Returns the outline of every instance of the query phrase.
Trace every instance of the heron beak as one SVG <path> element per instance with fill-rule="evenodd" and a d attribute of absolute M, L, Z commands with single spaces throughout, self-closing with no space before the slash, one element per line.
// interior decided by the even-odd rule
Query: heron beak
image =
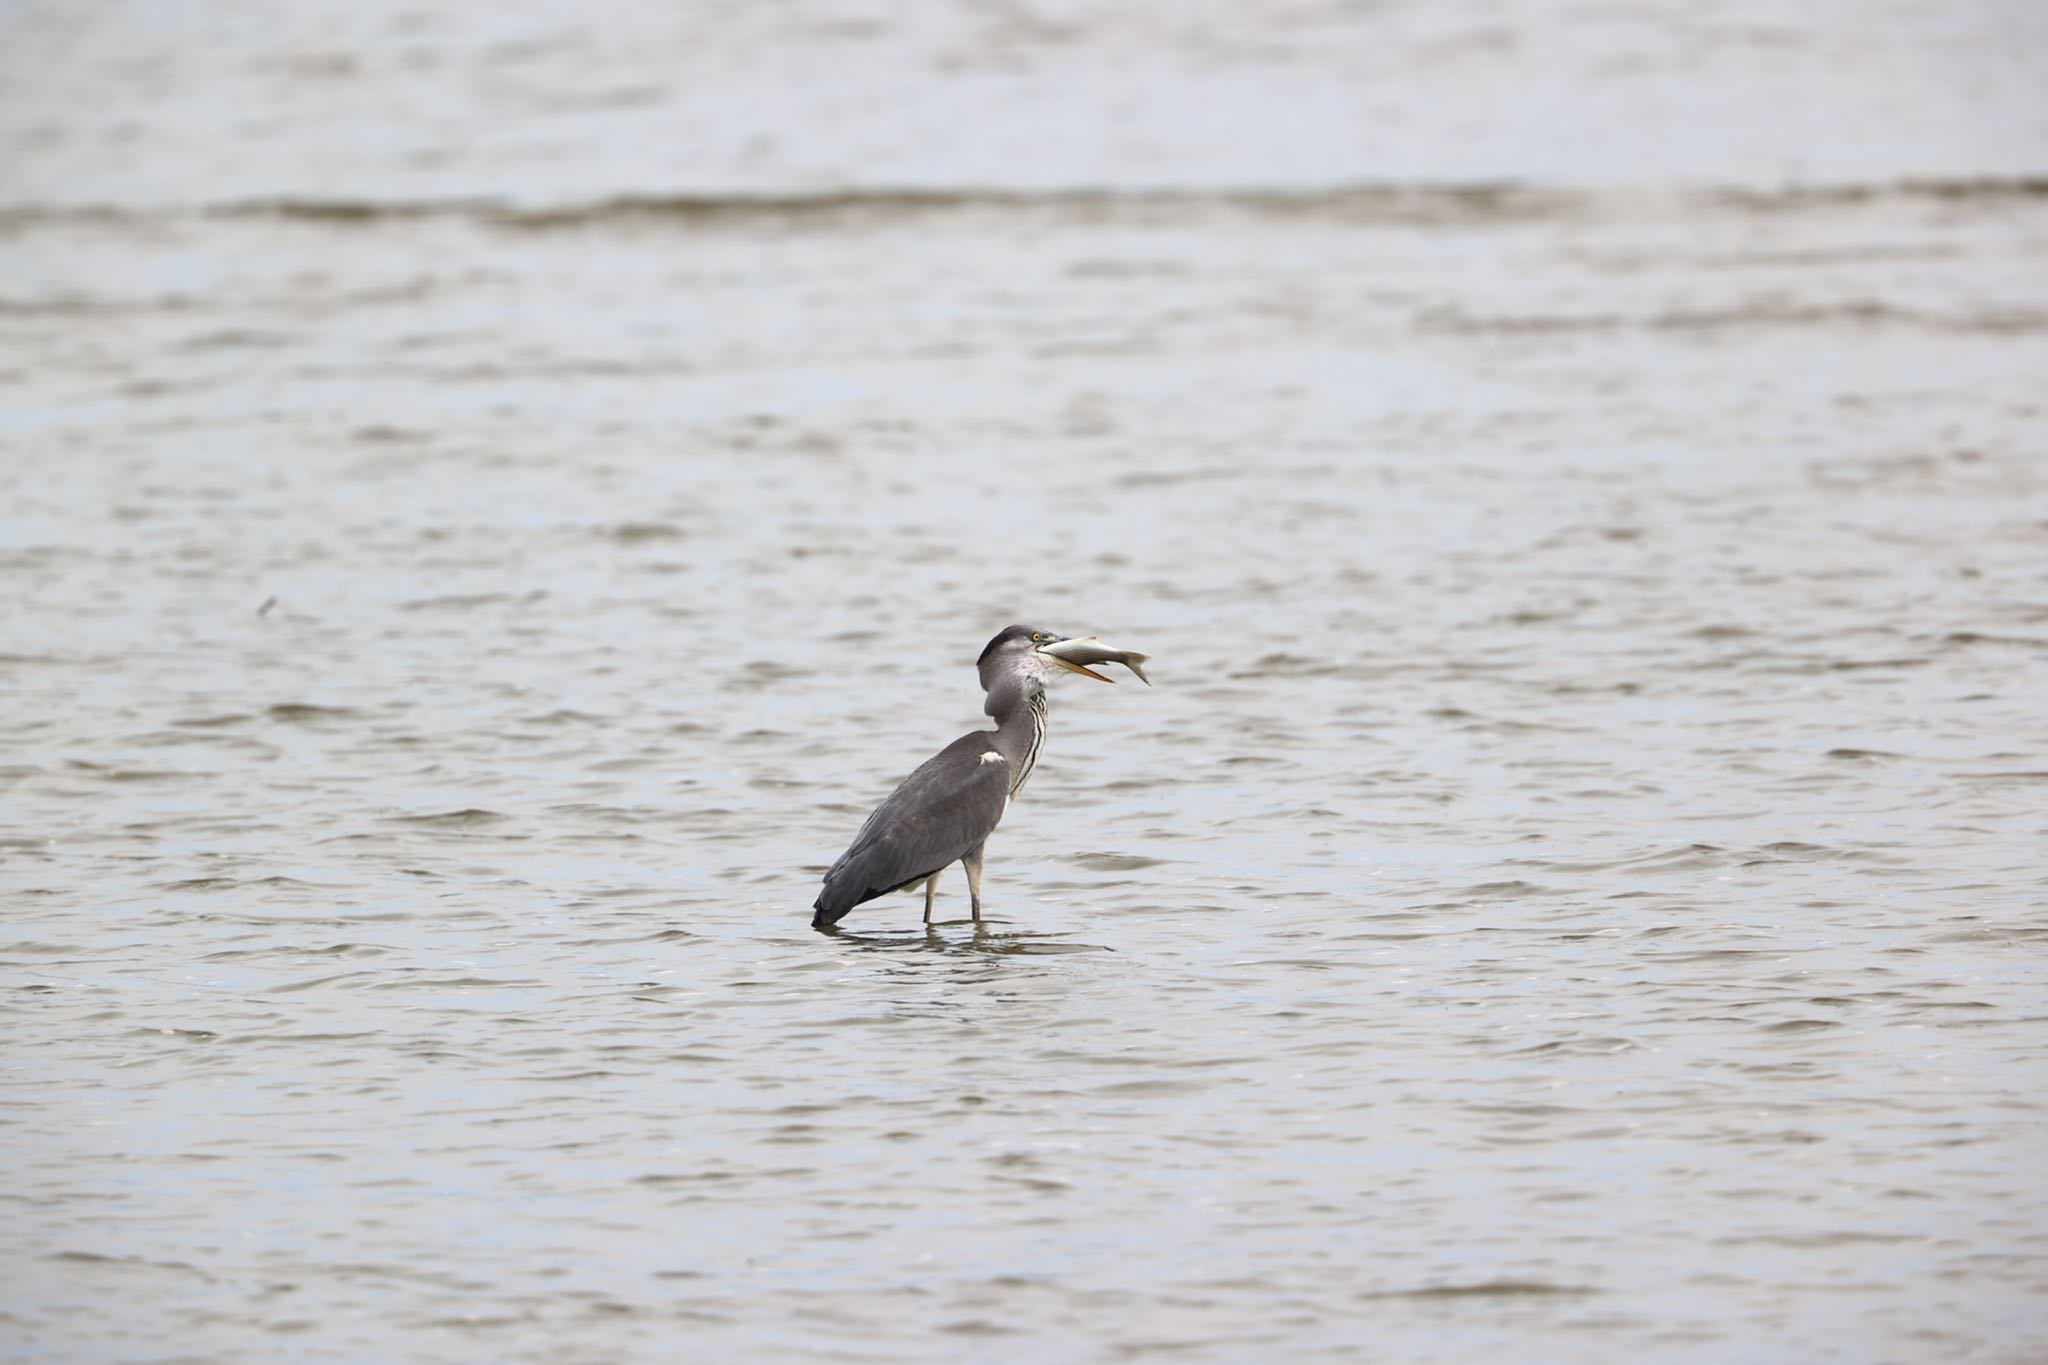
<path fill-rule="evenodd" d="M 1113 685 L 1115 680 L 1099 673 L 1083 665 L 1061 658 L 1056 655 L 1047 655 L 1053 662 L 1070 671 Z"/>
<path fill-rule="evenodd" d="M 1066 638 L 1040 647 L 1037 652 L 1043 657 L 1065 669 L 1111 685 L 1116 681 L 1081 664 L 1062 657 L 1056 650 L 1059 645 L 1069 643 Z"/>

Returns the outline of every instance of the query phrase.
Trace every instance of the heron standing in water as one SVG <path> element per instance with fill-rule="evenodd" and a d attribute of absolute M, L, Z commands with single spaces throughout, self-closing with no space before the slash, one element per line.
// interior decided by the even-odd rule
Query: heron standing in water
<path fill-rule="evenodd" d="M 829 929 L 859 903 L 925 883 L 925 923 L 930 925 L 937 876 L 957 860 L 966 868 L 974 920 L 981 920 L 980 888 L 985 843 L 1032 772 L 1045 736 L 1047 718 L 1046 687 L 1052 666 L 1106 682 L 1114 681 L 1087 666 L 1092 663 L 1119 662 L 1149 685 L 1142 670 L 1147 655 L 1105 648 L 1092 637 L 1074 639 L 1023 625 L 1012 625 L 992 638 L 978 660 L 979 680 L 987 695 L 983 710 L 996 721 L 996 729 L 966 733 L 916 769 L 868 818 L 846 851 L 831 865 L 814 906 L 813 928 Z"/>

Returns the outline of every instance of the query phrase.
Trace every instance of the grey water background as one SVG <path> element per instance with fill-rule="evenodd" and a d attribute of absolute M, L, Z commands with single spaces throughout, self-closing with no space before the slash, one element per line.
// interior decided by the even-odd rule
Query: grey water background
<path fill-rule="evenodd" d="M 2048 1354 L 2048 461 L 2048 107 L 2035 5 L 1099 4 L 424 7 L 371 4 L 12 5 L 0 19 L 0 1098 L 0 1342 L 9 1358 L 84 1360 L 1146 1359 L 2031 1361 Z M 1016 619 L 1150 652 L 1155 688 L 1062 682 L 1040 770 L 990 847 L 984 929 L 951 872 L 934 933 L 908 897 L 863 906 L 836 940 L 806 927 L 818 874 L 897 777 L 979 717 L 974 654 Z"/>

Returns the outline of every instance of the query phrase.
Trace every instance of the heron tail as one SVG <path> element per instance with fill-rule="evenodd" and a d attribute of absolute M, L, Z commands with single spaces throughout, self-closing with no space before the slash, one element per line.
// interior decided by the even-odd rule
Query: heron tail
<path fill-rule="evenodd" d="M 855 877 L 840 875 L 842 869 L 836 865 L 827 878 L 814 904 L 813 929 L 823 929 L 834 925 L 857 905 L 872 897 L 872 893 L 863 895 L 865 884 L 863 880 Z"/>
<path fill-rule="evenodd" d="M 813 929 L 823 929 L 834 925 L 850 911 L 856 902 L 846 897 L 835 898 L 829 886 L 826 891 L 822 892 L 814 904 L 814 914 L 811 922 Z"/>
<path fill-rule="evenodd" d="M 857 845 L 832 866 L 826 875 L 822 889 L 814 904 L 813 928 L 823 929 L 835 924 L 857 906 L 903 887 L 888 883 L 877 886 L 871 872 L 872 852 Z M 901 884 L 907 886 L 924 879 L 926 872 Z"/>

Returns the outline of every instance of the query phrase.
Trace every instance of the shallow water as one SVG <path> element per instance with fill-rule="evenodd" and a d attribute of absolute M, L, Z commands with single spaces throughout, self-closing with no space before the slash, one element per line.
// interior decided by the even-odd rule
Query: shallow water
<path fill-rule="evenodd" d="M 805 98 L 844 114 L 805 156 L 722 125 L 693 165 L 664 166 L 653 131 L 719 94 L 717 62 L 655 35 L 512 19 L 298 15 L 211 36 L 30 9 L 7 22 L 69 46 L 74 93 L 18 70 L 0 296 L 0 865 L 8 1350 L 65 1359 L 1132 1358 L 2035 1360 L 2048 1346 L 2045 795 L 2048 791 L 2047 201 L 1990 19 L 1918 8 L 1839 51 L 1821 29 L 1739 30 L 1667 51 L 1631 25 L 1523 4 L 1462 48 L 1419 9 L 1302 8 L 1258 46 L 1152 16 L 1014 11 L 1001 31 L 798 5 L 751 39 L 817 77 Z M 897 777 L 979 717 L 974 655 L 1014 619 L 1147 651 L 1155 687 L 1062 682 L 1038 774 L 991 844 L 981 928 L 954 871 L 929 933 L 914 895 L 864 905 L 835 938 L 806 927 L 818 875 Z M 1413 165 L 1334 135 L 1260 168 L 1169 117 L 1286 78 L 1299 103 L 1391 100 Z M 1510 52 L 1531 88 L 1636 113 L 1609 141 L 1518 160 L 1506 117 L 1436 107 Z M 1124 140 L 1067 139 L 1004 100 L 1138 61 Z M 1972 70 L 1999 132 L 1976 139 L 1961 95 L 1888 140 L 1855 115 L 1948 60 Z M 1016 152 L 966 175 L 924 134 L 938 116 L 985 106 Z M 1388 34 L 1442 61 L 1354 89 L 1343 73 Z M 808 127 L 766 68 L 741 64 L 722 93 Z M 88 94 L 127 81 L 149 116 L 124 137 Z M 1821 70 L 1836 96 L 1805 92 L 1774 139 L 1767 94 Z M 902 67 L 928 78 L 893 112 L 866 98 Z M 631 98 L 668 52 L 700 79 Z M 233 156 L 219 135 L 287 99 Z M 1681 127 L 1668 166 L 1629 148 Z M 541 76 L 576 69 L 598 113 Z"/>

